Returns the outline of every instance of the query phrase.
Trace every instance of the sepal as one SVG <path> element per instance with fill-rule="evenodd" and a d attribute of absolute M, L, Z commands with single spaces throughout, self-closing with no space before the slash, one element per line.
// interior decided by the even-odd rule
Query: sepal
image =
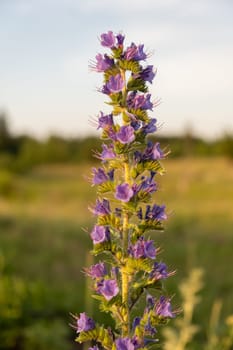
<path fill-rule="evenodd" d="M 146 258 L 141 258 L 137 259 L 128 257 L 126 261 L 126 271 L 130 274 L 140 271 L 150 272 L 153 264 L 151 260 Z"/>
<path fill-rule="evenodd" d="M 114 185 L 112 181 L 107 181 L 105 182 L 101 183 L 103 184 L 98 185 L 98 188 L 97 192 L 101 194 L 109 192 L 114 191 Z"/>
<path fill-rule="evenodd" d="M 145 93 L 149 90 L 148 89 L 146 85 L 144 80 L 140 78 L 135 78 L 137 79 L 133 79 L 129 80 L 129 81 L 127 85 L 127 90 L 132 91 L 140 91 L 144 93 Z"/>
<path fill-rule="evenodd" d="M 113 252 L 114 250 L 114 244 L 110 241 L 104 241 L 106 242 L 99 243 L 94 245 L 93 250 L 90 252 L 95 256 L 108 251 Z"/>
<path fill-rule="evenodd" d="M 141 70 L 140 64 L 136 61 L 129 60 L 131 61 L 125 60 L 119 60 L 119 66 L 121 69 L 130 71 L 135 74 L 138 74 Z"/>
<path fill-rule="evenodd" d="M 98 218 L 98 222 L 97 220 L 98 225 L 102 226 L 106 226 L 107 225 L 113 227 L 117 229 L 120 227 L 120 219 L 113 214 L 109 214 L 111 215 L 100 215 Z"/>
<path fill-rule="evenodd" d="M 164 227 L 161 221 L 153 220 L 142 220 L 140 224 L 139 222 L 138 229 L 139 227 L 139 231 L 142 235 L 145 231 L 151 230 L 160 231 L 164 231 Z"/>

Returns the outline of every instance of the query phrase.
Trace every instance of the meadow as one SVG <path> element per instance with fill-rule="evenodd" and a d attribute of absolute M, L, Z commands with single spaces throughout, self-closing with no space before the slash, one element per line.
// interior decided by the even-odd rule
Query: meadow
<path fill-rule="evenodd" d="M 41 166 L 23 175 L 11 174 L 6 186 L 0 175 L 0 345 L 0 349 L 30 349 L 45 350 L 74 349 L 78 347 L 74 342 L 75 334 L 68 325 L 71 321 L 70 312 L 77 313 L 92 308 L 89 296 L 91 292 L 81 270 L 92 258 L 89 253 L 90 243 L 87 231 L 91 229 L 94 219 L 87 208 L 95 201 L 96 195 L 95 189 L 88 182 L 93 163 L 78 165 L 68 165 L 60 164 Z M 164 160 L 166 172 L 159 180 L 159 190 L 155 197 L 155 202 L 167 204 L 169 219 L 164 233 L 151 233 L 157 244 L 161 249 L 161 259 L 167 262 L 170 270 L 176 270 L 176 274 L 167 281 L 166 288 L 173 297 L 175 305 L 181 305 L 181 299 L 178 289 L 181 282 L 195 266 L 204 269 L 204 285 L 200 294 L 201 300 L 194 313 L 194 323 L 201 327 L 189 349 L 203 349 L 207 338 L 212 307 L 215 300 L 223 300 L 219 325 L 217 332 L 221 332 L 224 318 L 233 313 L 233 281 L 232 276 L 233 228 L 233 162 L 223 157 L 201 158 L 185 158 Z M 100 321 L 107 322 L 106 316 L 97 314 Z M 94 304 L 93 311 L 96 315 L 98 311 Z"/>

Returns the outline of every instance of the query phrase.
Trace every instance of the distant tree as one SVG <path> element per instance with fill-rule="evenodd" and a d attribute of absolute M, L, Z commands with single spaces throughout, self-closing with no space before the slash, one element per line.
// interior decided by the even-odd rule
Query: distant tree
<path fill-rule="evenodd" d="M 8 149 L 11 140 L 11 136 L 8 124 L 7 117 L 6 113 L 4 111 L 0 111 L 0 151 L 4 150 L 4 151 Z"/>

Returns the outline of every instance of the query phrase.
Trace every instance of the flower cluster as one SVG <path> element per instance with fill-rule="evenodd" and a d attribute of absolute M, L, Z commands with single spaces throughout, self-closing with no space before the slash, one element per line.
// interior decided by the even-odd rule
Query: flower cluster
<path fill-rule="evenodd" d="M 124 45 L 125 37 L 121 34 L 115 35 L 111 30 L 101 35 L 100 40 L 101 45 L 109 50 L 107 54 L 98 53 L 91 65 L 91 69 L 102 74 L 104 78 L 103 85 L 98 91 L 108 96 L 108 103 L 112 108 L 111 113 L 99 112 L 96 124 L 96 128 L 101 131 L 101 138 L 103 139 L 102 150 L 95 154 L 102 163 L 100 167 L 92 169 L 92 185 L 96 187 L 98 195 L 96 202 L 89 210 L 97 217 L 97 221 L 90 233 L 90 237 L 93 243 L 93 249 L 92 253 L 96 256 L 100 254 L 103 260 L 85 269 L 85 273 L 93 280 L 94 297 L 99 300 L 101 310 L 110 313 L 115 321 L 115 329 L 105 328 L 97 324 L 84 313 L 75 317 L 76 323 L 75 328 L 78 334 L 77 341 L 81 343 L 90 339 L 95 345 L 89 350 L 107 349 L 118 350 L 135 350 L 145 348 L 151 343 L 157 342 L 160 326 L 170 319 L 174 317 L 169 297 L 164 295 L 162 282 L 171 275 L 165 263 L 157 260 L 159 250 L 152 239 L 148 235 L 149 231 L 163 230 L 163 221 L 167 219 L 166 208 L 164 204 L 154 203 L 153 196 L 158 189 L 156 177 L 164 173 L 160 160 L 166 157 L 158 142 L 147 141 L 147 136 L 157 131 L 157 118 L 149 118 L 149 111 L 153 111 L 155 105 L 148 90 L 148 83 L 152 84 L 156 72 L 152 65 L 145 64 L 148 57 L 143 44 L 137 45 L 133 42 L 128 46 Z M 137 303 L 143 296 L 146 297 L 146 307 L 140 315 L 132 319 L 132 311 Z"/>

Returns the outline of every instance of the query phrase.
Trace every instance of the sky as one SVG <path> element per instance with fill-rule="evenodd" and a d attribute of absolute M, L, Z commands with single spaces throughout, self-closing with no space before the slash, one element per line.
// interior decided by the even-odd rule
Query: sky
<path fill-rule="evenodd" d="M 68 0 L 0 0 L 0 110 L 7 113 L 12 131 L 16 133 L 31 133 L 38 137 L 45 137 L 51 133 L 55 133 L 67 136 L 83 136 L 97 132 L 89 121 L 98 115 L 100 110 L 110 112 L 109 107 L 103 102 L 107 99 L 97 91 L 102 84 L 101 74 L 90 71 L 88 66 L 98 53 L 107 51 L 100 46 L 99 38 L 102 33 L 112 30 L 116 34 L 120 32 L 126 35 L 125 42 L 127 46 L 134 42 L 138 44 L 144 43 L 147 52 L 152 53 L 146 62 L 157 68 L 157 75 L 149 90 L 154 99 L 161 99 L 160 105 L 151 113 L 151 117 L 157 118 L 164 134 L 179 134 L 190 129 L 195 135 L 212 139 L 233 131 L 233 0 L 227 0 Z"/>

